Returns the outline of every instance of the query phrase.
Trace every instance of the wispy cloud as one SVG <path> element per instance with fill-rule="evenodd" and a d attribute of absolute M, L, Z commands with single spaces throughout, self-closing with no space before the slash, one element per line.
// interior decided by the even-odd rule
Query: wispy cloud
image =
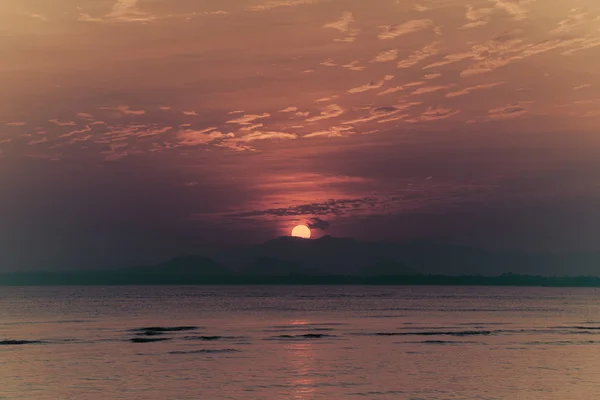
<path fill-rule="evenodd" d="M 28 125 L 27 124 L 26 122 L 22 122 L 18 121 L 16 122 L 9 122 L 5 123 L 5 126 L 10 126 L 15 127 Z"/>
<path fill-rule="evenodd" d="M 271 116 L 269 113 L 265 113 L 261 114 L 249 114 L 241 116 L 241 117 L 226 121 L 226 123 L 231 124 L 247 125 L 251 125 L 254 124 L 256 120 L 267 118 Z"/>
<path fill-rule="evenodd" d="M 321 62 L 320 65 L 329 67 L 333 67 L 337 66 L 337 65 L 332 58 L 328 58 Z"/>
<path fill-rule="evenodd" d="M 211 130 L 203 130 L 199 131 L 195 130 L 184 130 L 177 133 L 176 136 L 178 140 L 180 145 L 185 146 L 191 146 L 206 145 L 213 142 L 225 139 L 235 138 L 235 134 L 231 133 L 224 134 L 218 131 L 212 130 L 212 128 L 208 128 Z"/>
<path fill-rule="evenodd" d="M 495 6 L 495 7 L 503 10 L 510 14 L 515 20 L 522 20 L 527 18 L 528 12 L 526 6 L 536 1 L 537 0 L 490 0 Z"/>
<path fill-rule="evenodd" d="M 92 130 L 90 126 L 86 126 L 85 128 L 79 130 L 75 130 L 64 134 L 60 135 L 61 138 L 68 137 L 79 134 L 89 132 Z"/>
<path fill-rule="evenodd" d="M 76 122 L 72 121 L 60 121 L 56 119 L 49 120 L 49 122 L 59 126 L 75 126 L 77 125 Z"/>
<path fill-rule="evenodd" d="M 357 61 L 353 61 L 347 64 L 343 65 L 342 66 L 342 67 L 350 70 L 357 71 L 362 71 L 366 68 L 364 66 L 360 66 L 359 63 L 361 62 Z"/>
<path fill-rule="evenodd" d="M 405 87 L 401 86 L 394 86 L 396 87 L 391 87 L 377 94 L 380 96 L 385 95 L 386 95 L 398 92 L 399 91 L 403 91 Z"/>
<path fill-rule="evenodd" d="M 385 83 L 385 79 L 377 82 L 371 82 L 367 84 L 356 87 L 348 90 L 348 93 L 354 94 L 377 89 L 381 88 Z"/>
<path fill-rule="evenodd" d="M 303 138 L 322 137 L 341 137 L 346 136 L 349 134 L 354 134 L 352 127 L 333 126 L 325 130 L 316 131 L 309 134 L 304 135 Z"/>
<path fill-rule="evenodd" d="M 344 113 L 344 109 L 340 106 L 336 104 L 333 104 L 326 106 L 320 114 L 320 115 L 316 116 L 306 119 L 306 122 L 315 122 L 319 121 L 338 117 Z"/>
<path fill-rule="evenodd" d="M 342 124 L 349 125 L 353 125 L 381 119 L 386 119 L 414 106 L 421 104 L 420 102 L 410 102 L 406 103 L 401 103 L 397 105 L 393 106 L 381 107 L 377 107 L 370 110 L 369 114 L 360 118 L 342 122 Z"/>
<path fill-rule="evenodd" d="M 129 106 L 124 105 L 120 105 L 120 106 L 114 108 L 106 107 L 99 107 L 100 110 L 103 110 L 118 111 L 125 115 L 144 115 L 146 112 L 143 110 L 131 110 Z"/>
<path fill-rule="evenodd" d="M 483 8 L 477 9 L 468 4 L 467 11 L 465 17 L 469 22 L 462 26 L 463 29 L 473 28 L 485 25 L 489 23 L 491 19 L 491 15 L 495 12 L 495 8 Z"/>
<path fill-rule="evenodd" d="M 571 9 L 567 17 L 559 22 L 558 25 L 552 32 L 558 34 L 564 33 L 568 33 L 577 28 L 583 25 L 587 16 L 589 15 L 588 12 L 578 9 Z"/>
<path fill-rule="evenodd" d="M 336 30 L 346 35 L 344 38 L 335 39 L 335 41 L 346 42 L 353 42 L 358 34 L 359 30 L 350 28 L 350 24 L 354 22 L 354 18 L 352 12 L 344 12 L 342 16 L 339 20 L 325 24 L 323 27 Z"/>
<path fill-rule="evenodd" d="M 573 87 L 573 90 L 579 90 L 592 87 L 594 85 L 590 84 L 583 84 Z"/>
<path fill-rule="evenodd" d="M 366 207 L 374 207 L 379 203 L 378 199 L 371 197 L 363 197 L 365 198 L 332 199 L 322 202 L 318 202 L 280 208 L 274 208 L 259 210 L 241 212 L 229 214 L 230 217 L 245 218 L 267 216 L 274 216 L 278 217 L 312 215 L 318 216 L 335 215 L 342 215 L 351 212 L 357 212 L 362 210 Z"/>
<path fill-rule="evenodd" d="M 421 49 L 416 51 L 411 54 L 405 59 L 398 62 L 397 65 L 398 68 L 409 68 L 428 58 L 438 54 L 439 50 L 437 48 L 437 44 L 433 43 L 426 46 Z"/>
<path fill-rule="evenodd" d="M 249 7 L 248 9 L 251 11 L 265 11 L 274 9 L 282 7 L 292 7 L 302 5 L 311 4 L 315 4 L 319 2 L 319 0 L 274 0 L 272 1 L 268 1 L 262 4 Z"/>
<path fill-rule="evenodd" d="M 156 17 L 139 9 L 138 4 L 138 0 L 117 0 L 113 6 L 111 12 L 102 17 L 93 17 L 86 13 L 81 13 L 79 20 L 87 22 L 149 22 L 154 21 Z"/>
<path fill-rule="evenodd" d="M 251 142 L 261 140 L 292 140 L 297 139 L 298 136 L 295 134 L 273 131 L 257 131 L 236 139 L 236 141 L 241 142 Z"/>
<path fill-rule="evenodd" d="M 445 85 L 441 86 L 424 86 L 420 88 L 417 89 L 410 94 L 414 95 L 418 95 L 436 92 L 442 90 L 447 89 L 452 86 L 450 85 Z"/>
<path fill-rule="evenodd" d="M 412 119 L 406 120 L 406 122 L 412 123 L 433 121 L 446 119 L 451 117 L 459 113 L 461 111 L 442 107 L 430 107 L 419 116 Z"/>
<path fill-rule="evenodd" d="M 527 108 L 520 104 L 511 104 L 504 106 L 500 107 L 489 110 L 488 114 L 490 119 L 496 120 L 501 119 L 509 119 L 516 118 L 523 115 L 528 112 Z"/>
<path fill-rule="evenodd" d="M 411 20 L 401 24 L 397 25 L 390 25 L 380 26 L 382 31 L 379 35 L 379 39 L 383 40 L 392 39 L 404 35 L 415 32 L 432 27 L 433 21 L 429 19 L 421 19 L 417 20 Z"/>
<path fill-rule="evenodd" d="M 42 21 L 48 21 L 48 19 L 44 16 L 40 14 L 36 13 L 30 14 L 30 17 Z"/>
<path fill-rule="evenodd" d="M 398 51 L 394 49 L 386 51 L 385 51 L 379 54 L 372 60 L 371 61 L 372 63 L 385 62 L 393 61 L 393 60 L 397 59 L 398 55 Z"/>
<path fill-rule="evenodd" d="M 473 86 L 462 89 L 457 91 L 451 92 L 446 94 L 446 97 L 452 98 L 453 97 L 457 97 L 470 94 L 472 92 L 477 90 L 493 88 L 503 84 L 505 82 L 494 82 L 496 83 L 482 84 Z"/>

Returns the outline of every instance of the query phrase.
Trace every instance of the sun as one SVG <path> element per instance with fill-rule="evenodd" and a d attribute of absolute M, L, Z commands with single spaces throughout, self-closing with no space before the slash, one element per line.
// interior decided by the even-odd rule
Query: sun
<path fill-rule="evenodd" d="M 298 237 L 306 239 L 309 239 L 311 236 L 311 232 L 309 228 L 305 225 L 298 225 L 293 228 L 291 235 L 294 237 Z"/>

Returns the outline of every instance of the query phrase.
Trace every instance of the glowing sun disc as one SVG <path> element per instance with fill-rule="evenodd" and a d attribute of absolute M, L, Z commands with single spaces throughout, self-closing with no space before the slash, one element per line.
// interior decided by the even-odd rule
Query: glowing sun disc
<path fill-rule="evenodd" d="M 294 237 L 298 237 L 308 239 L 311 237 L 311 232 L 309 228 L 307 226 L 303 225 L 298 225 L 293 228 L 291 235 Z"/>

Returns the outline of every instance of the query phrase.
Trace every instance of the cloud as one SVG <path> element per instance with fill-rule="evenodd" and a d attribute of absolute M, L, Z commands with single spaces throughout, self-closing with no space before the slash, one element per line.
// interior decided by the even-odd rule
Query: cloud
<path fill-rule="evenodd" d="M 426 6 L 419 4 L 415 4 L 413 8 L 415 9 L 413 10 L 420 12 L 424 12 L 430 10 L 430 8 Z"/>
<path fill-rule="evenodd" d="M 576 46 L 562 53 L 565 55 L 572 54 L 573 52 L 593 47 L 600 46 L 600 38 L 596 39 L 590 37 L 582 38 L 575 38 L 553 39 L 545 40 L 535 43 L 525 43 L 523 39 L 515 38 L 510 35 L 499 36 L 485 43 L 481 44 L 472 45 L 469 51 L 456 53 L 445 56 L 443 60 L 425 66 L 424 69 L 444 66 L 466 60 L 476 61 L 461 72 L 461 76 L 466 77 L 486 73 L 508 65 L 516 61 L 523 60 L 536 55 L 551 51 L 556 49 Z"/>
<path fill-rule="evenodd" d="M 516 118 L 523 115 L 528 112 L 527 108 L 519 104 L 512 104 L 496 108 L 489 110 L 489 118 L 494 120 L 505 119 L 509 119 Z"/>
<path fill-rule="evenodd" d="M 445 119 L 449 118 L 454 115 L 458 114 L 461 111 L 448 108 L 438 107 L 434 108 L 430 106 L 426 111 L 422 113 L 419 117 L 408 120 L 405 121 L 411 123 L 434 121 Z"/>
<path fill-rule="evenodd" d="M 401 103 L 395 106 L 379 107 L 371 109 L 369 114 L 361 118 L 356 119 L 342 122 L 342 124 L 352 124 L 352 125 L 371 121 L 379 119 L 388 119 L 390 116 L 394 116 L 399 113 L 413 106 L 421 104 L 420 102 L 410 102 L 408 103 Z"/>
<path fill-rule="evenodd" d="M 182 111 L 182 114 L 188 116 L 196 116 L 200 115 L 194 110 L 190 110 L 192 111 Z"/>
<path fill-rule="evenodd" d="M 501 9 L 505 11 L 511 15 L 516 20 L 522 20 L 527 17 L 528 11 L 524 6 L 529 4 L 535 2 L 535 0 L 489 0 L 494 4 L 496 8 Z"/>
<path fill-rule="evenodd" d="M 404 87 L 402 86 L 396 86 L 387 89 L 377 94 L 380 96 L 383 95 L 391 94 L 400 91 L 404 90 Z"/>
<path fill-rule="evenodd" d="M 308 134 L 304 135 L 303 138 L 322 137 L 343 137 L 349 134 L 354 134 L 351 127 L 347 127 L 333 126 L 326 130 L 318 131 Z"/>
<path fill-rule="evenodd" d="M 476 9 L 469 5 L 467 7 L 466 18 L 469 22 L 461 27 L 465 29 L 473 28 L 481 26 L 486 25 L 491 21 L 491 16 L 495 10 L 494 8 L 484 8 Z"/>
<path fill-rule="evenodd" d="M 394 116 L 390 118 L 381 119 L 376 122 L 380 123 L 384 123 L 393 122 L 405 119 L 406 118 L 410 115 L 408 114 L 404 114 L 400 115 Z"/>
<path fill-rule="evenodd" d="M 86 126 L 86 127 L 80 130 L 76 130 L 60 135 L 61 138 L 68 137 L 79 134 L 89 132 L 92 130 L 90 126 Z"/>
<path fill-rule="evenodd" d="M 330 58 L 328 58 L 321 62 L 320 65 L 330 67 L 334 67 L 338 65 L 334 63 L 334 59 Z"/>
<path fill-rule="evenodd" d="M 34 13 L 29 15 L 31 16 L 29 17 L 43 21 L 48 21 L 48 19 L 44 16 L 40 14 L 36 13 Z"/>
<path fill-rule="evenodd" d="M 371 82 L 367 84 L 357 87 L 348 90 L 348 93 L 355 94 L 355 93 L 359 93 L 380 88 L 384 85 L 385 81 L 386 80 L 382 80 L 378 82 Z"/>
<path fill-rule="evenodd" d="M 160 16 L 151 14 L 139 8 L 140 0 L 117 0 L 108 14 L 100 16 L 93 16 L 82 11 L 79 16 L 78 21 L 84 22 L 107 23 L 149 23 L 160 19 L 175 18 L 179 18 L 190 19 L 196 16 L 215 16 L 228 14 L 227 11 L 220 10 L 208 11 L 196 13 L 168 14 Z M 78 7 L 79 11 L 82 8 Z"/>
<path fill-rule="evenodd" d="M 273 1 L 269 1 L 262 4 L 249 7 L 248 10 L 253 11 L 265 11 L 283 7 L 292 7 L 302 5 L 315 4 L 319 2 L 319 0 L 275 0 Z"/>
<path fill-rule="evenodd" d="M 227 121 L 225 123 L 232 124 L 247 125 L 251 125 L 255 123 L 256 120 L 267 118 L 271 116 L 269 113 L 265 113 L 261 114 L 247 114 L 237 118 Z"/>
<path fill-rule="evenodd" d="M 382 30 L 378 37 L 382 40 L 392 39 L 402 35 L 404 35 L 422 30 L 430 27 L 433 25 L 433 21 L 429 19 L 421 19 L 419 20 L 411 20 L 401 24 L 397 25 L 391 25 L 379 26 Z"/>
<path fill-rule="evenodd" d="M 72 121 L 68 121 L 62 122 L 56 119 L 49 120 L 49 122 L 59 126 L 75 126 L 77 125 L 76 122 Z"/>
<path fill-rule="evenodd" d="M 398 62 L 397 65 L 398 68 L 408 68 L 413 66 L 426 59 L 435 55 L 439 53 L 436 43 L 434 43 L 426 46 L 421 49 L 416 51 L 410 55 L 405 59 Z"/>
<path fill-rule="evenodd" d="M 577 9 L 571 9 L 568 16 L 563 20 L 559 22 L 557 27 L 551 33 L 559 34 L 564 33 L 568 33 L 584 24 L 586 18 L 589 14 L 583 10 Z"/>
<path fill-rule="evenodd" d="M 592 87 L 594 85 L 590 84 L 583 84 L 573 87 L 573 90 L 579 90 Z"/>
<path fill-rule="evenodd" d="M 100 110 L 105 110 L 118 111 L 125 115 L 144 115 L 146 112 L 143 110 L 131 110 L 129 106 L 123 105 L 119 106 L 115 108 L 105 107 L 99 107 Z"/>
<path fill-rule="evenodd" d="M 361 71 L 365 69 L 365 67 L 363 66 L 359 66 L 359 61 L 353 61 L 349 63 L 342 66 L 344 68 L 349 69 L 355 71 Z"/>
<path fill-rule="evenodd" d="M 287 207 L 279 208 L 272 208 L 260 210 L 248 211 L 229 214 L 229 217 L 240 218 L 246 218 L 268 216 L 282 217 L 289 216 L 303 216 L 307 215 L 322 216 L 338 216 L 353 212 L 365 210 L 363 208 L 370 208 L 374 207 L 379 203 L 378 199 L 371 197 L 362 197 L 364 198 L 340 199 L 332 199 L 322 202 L 310 203 Z"/>
<path fill-rule="evenodd" d="M 424 75 L 424 78 L 428 80 L 432 80 L 438 78 L 442 76 L 440 73 L 436 73 L 434 74 L 428 74 Z"/>
<path fill-rule="evenodd" d="M 159 106 L 159 109 L 163 111 L 167 111 L 172 109 L 172 107 L 168 106 Z"/>
<path fill-rule="evenodd" d="M 320 115 L 316 116 L 306 119 L 306 122 L 314 122 L 327 119 L 334 118 L 338 117 L 344 113 L 344 109 L 340 106 L 336 104 L 332 104 L 327 106 L 326 106 L 320 114 Z"/>
<path fill-rule="evenodd" d="M 93 115 L 89 113 L 88 113 L 81 112 L 76 114 L 77 117 L 89 119 L 87 118 L 93 118 Z"/>
<path fill-rule="evenodd" d="M 140 131 L 139 133 L 135 135 L 138 138 L 161 135 L 173 129 L 173 127 L 169 126 L 165 126 L 167 127 L 155 128 L 149 128 L 145 130 Z"/>
<path fill-rule="evenodd" d="M 339 20 L 323 25 L 324 28 L 334 29 L 342 33 L 346 34 L 347 37 L 334 39 L 339 42 L 354 42 L 359 31 L 358 29 L 350 29 L 349 26 L 354 20 L 353 14 L 350 12 L 344 12 L 342 16 Z"/>
<path fill-rule="evenodd" d="M 34 145 L 44 143 L 48 141 L 48 138 L 46 137 L 42 137 L 42 138 L 35 140 L 30 141 L 29 140 L 28 145 Z"/>
<path fill-rule="evenodd" d="M 344 12 L 342 16 L 339 20 L 329 23 L 325 24 L 323 27 L 337 30 L 342 33 L 345 33 L 349 31 L 349 27 L 350 23 L 354 22 L 353 14 L 350 12 Z"/>
<path fill-rule="evenodd" d="M 323 231 L 327 229 L 330 225 L 330 223 L 322 219 L 317 217 L 314 217 L 309 220 L 311 221 L 307 223 L 307 225 L 310 229 L 323 230 Z"/>
<path fill-rule="evenodd" d="M 503 84 L 505 82 L 495 82 L 497 83 L 482 84 L 465 88 L 458 91 L 452 92 L 446 94 L 446 97 L 452 98 L 453 97 L 457 97 L 470 94 L 473 91 L 492 88 Z"/>
<path fill-rule="evenodd" d="M 233 138 L 236 136 L 232 133 L 224 134 L 218 131 L 214 131 L 213 128 L 209 128 L 201 131 L 193 130 L 184 130 L 177 133 L 176 136 L 179 141 L 179 144 L 183 146 L 191 146 L 206 145 L 220 140 Z"/>
<path fill-rule="evenodd" d="M 286 113 L 293 112 L 297 112 L 298 110 L 298 108 L 296 107 L 288 107 L 286 108 L 281 110 L 278 112 Z"/>
<path fill-rule="evenodd" d="M 24 126 L 28 124 L 26 122 L 22 122 L 16 121 L 18 122 L 9 122 L 5 123 L 5 126 L 13 126 L 11 127 Z"/>
<path fill-rule="evenodd" d="M 249 132 L 262 127 L 265 126 L 261 123 L 258 123 L 256 124 L 244 126 L 239 129 L 240 132 Z"/>
<path fill-rule="evenodd" d="M 394 49 L 386 51 L 385 51 L 379 54 L 372 60 L 371 61 L 372 63 L 383 62 L 393 61 L 393 60 L 397 59 L 398 55 L 398 51 Z"/>
<path fill-rule="evenodd" d="M 411 93 L 413 95 L 418 95 L 430 93 L 435 92 L 446 89 L 452 86 L 453 85 L 448 85 L 444 86 L 425 86 L 420 88 L 416 90 Z"/>
<path fill-rule="evenodd" d="M 257 131 L 236 139 L 237 142 L 251 142 L 259 140 L 275 139 L 280 140 L 293 140 L 298 138 L 297 134 L 292 134 L 288 133 L 272 131 Z"/>
<path fill-rule="evenodd" d="M 78 21 L 91 22 L 110 22 L 114 23 L 119 22 L 121 23 L 126 22 L 149 22 L 153 21 L 157 18 L 149 14 L 149 13 L 142 11 L 138 8 L 138 0 L 117 0 L 113 6 L 111 12 L 102 17 L 93 17 L 86 13 L 81 13 Z"/>

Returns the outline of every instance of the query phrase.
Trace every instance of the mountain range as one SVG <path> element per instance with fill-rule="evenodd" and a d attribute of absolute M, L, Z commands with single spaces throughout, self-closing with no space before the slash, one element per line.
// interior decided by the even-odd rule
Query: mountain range
<path fill-rule="evenodd" d="M 433 281 L 461 283 L 452 277 L 545 276 L 600 276 L 600 252 L 580 253 L 557 253 L 495 252 L 470 247 L 439 244 L 423 240 L 400 243 L 367 242 L 354 239 L 324 236 L 313 240 L 291 237 L 281 237 L 259 244 L 241 247 L 208 255 L 183 255 L 153 266 L 142 266 L 108 270 L 88 270 L 53 272 L 25 272 L 0 275 L 0 284 L 174 284 L 197 283 L 259 283 L 294 282 L 318 283 L 375 282 L 370 278 L 385 277 L 396 277 L 397 282 L 427 283 L 427 279 L 407 280 L 407 277 L 437 277 Z"/>

